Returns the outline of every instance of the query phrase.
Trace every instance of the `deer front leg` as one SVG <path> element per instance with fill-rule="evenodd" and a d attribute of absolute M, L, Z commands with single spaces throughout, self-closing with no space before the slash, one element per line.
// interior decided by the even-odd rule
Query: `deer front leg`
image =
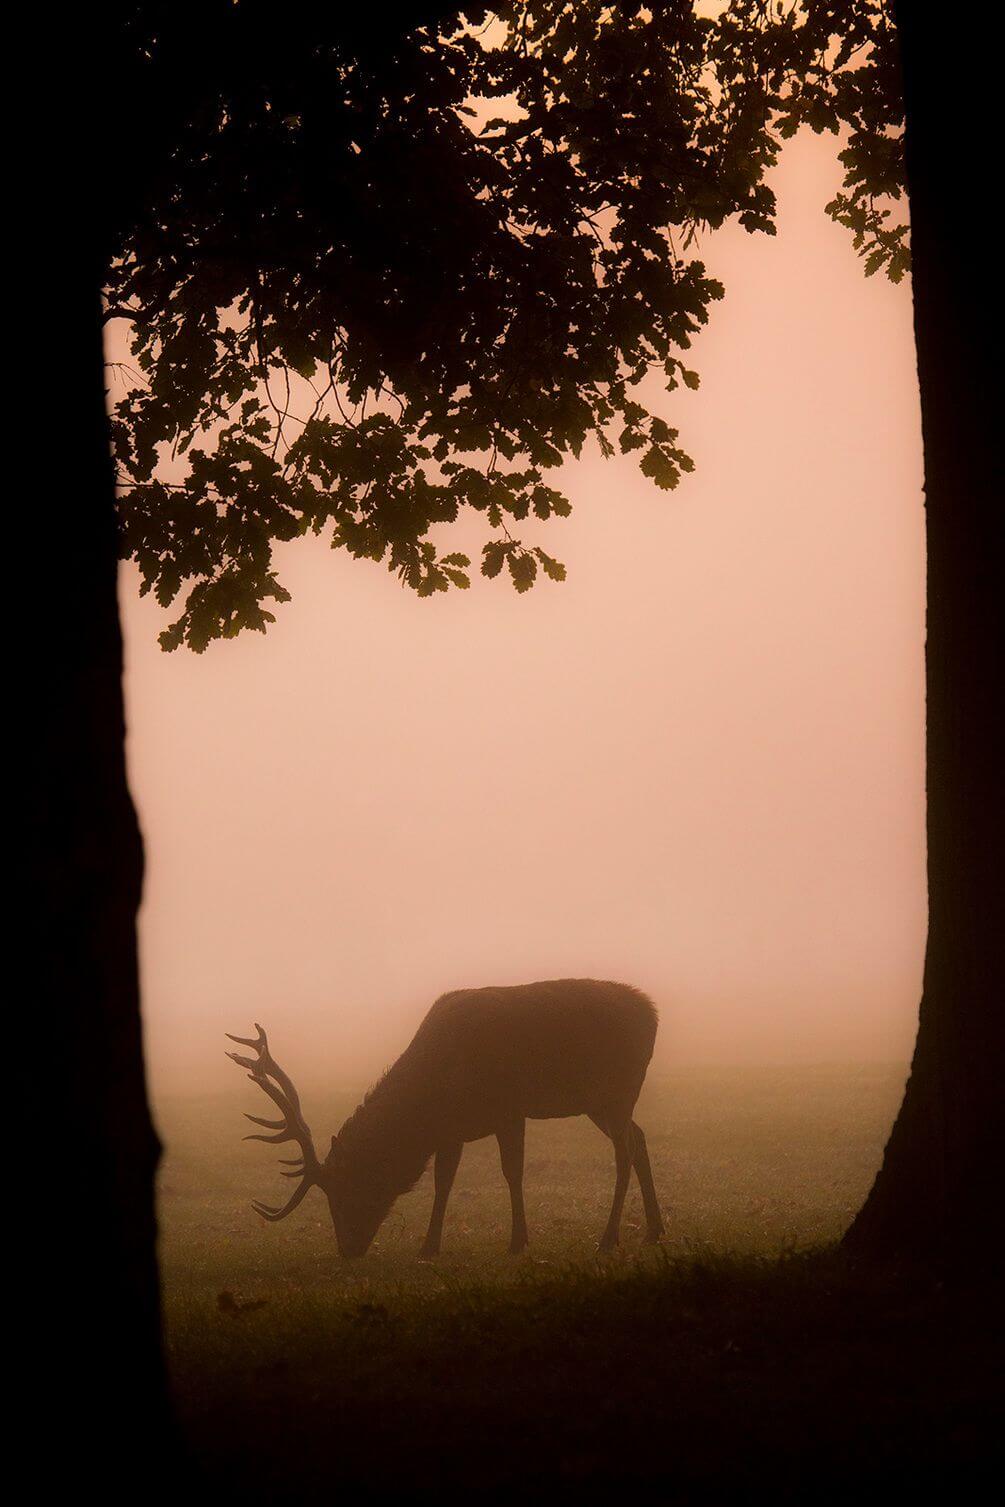
<path fill-rule="evenodd" d="M 523 1197 L 523 1184 L 525 1133 L 525 1121 L 522 1117 L 497 1131 L 502 1170 L 510 1191 L 512 1220 L 509 1250 L 511 1254 L 519 1254 L 529 1244 Z"/>
<path fill-rule="evenodd" d="M 599 1251 L 608 1252 L 618 1246 L 622 1211 L 631 1175 L 634 1146 L 634 1135 L 630 1117 L 616 1120 L 608 1116 L 603 1127 L 614 1144 L 616 1163 L 616 1179 L 611 1211 L 607 1225 L 599 1244 Z"/>
<path fill-rule="evenodd" d="M 434 1199 L 430 1222 L 421 1253 L 424 1257 L 439 1255 L 446 1206 L 462 1154 L 463 1141 L 437 1150 L 434 1161 Z"/>

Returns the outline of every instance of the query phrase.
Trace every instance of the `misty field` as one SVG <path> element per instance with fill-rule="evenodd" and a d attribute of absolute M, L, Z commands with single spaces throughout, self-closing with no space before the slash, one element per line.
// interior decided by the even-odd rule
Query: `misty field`
<path fill-rule="evenodd" d="M 988 1315 L 927 1281 L 856 1274 L 825 1248 L 839 1237 L 869 1188 L 902 1088 L 902 1070 L 871 1068 L 705 1069 L 649 1084 L 639 1105 L 669 1232 L 661 1248 L 642 1247 L 642 1208 L 633 1185 L 617 1255 L 599 1258 L 595 1249 L 614 1181 L 611 1146 L 587 1120 L 528 1124 L 526 1195 L 532 1246 L 520 1258 L 506 1255 L 510 1211 L 494 1140 L 467 1146 L 449 1208 L 442 1256 L 429 1262 L 418 1256 L 432 1197 L 430 1172 L 394 1208 L 369 1255 L 353 1264 L 339 1261 L 325 1201 L 317 1192 L 283 1224 L 266 1225 L 250 1210 L 249 1199 L 285 1200 L 275 1149 L 243 1141 L 242 1109 L 260 1112 L 253 1091 L 159 1102 L 159 1123 L 167 1148 L 161 1179 L 161 1246 L 167 1342 L 181 1423 L 199 1466 L 241 1499 L 319 1501 L 347 1489 L 356 1501 L 389 1489 L 416 1498 L 478 1490 L 482 1497 L 573 1499 L 618 1483 L 651 1489 L 666 1501 L 831 1500 L 867 1470 L 871 1489 L 902 1479 L 906 1464 L 954 1478 L 980 1456 L 992 1429 Z M 305 1109 L 321 1148 L 359 1097 L 304 1094 Z"/>

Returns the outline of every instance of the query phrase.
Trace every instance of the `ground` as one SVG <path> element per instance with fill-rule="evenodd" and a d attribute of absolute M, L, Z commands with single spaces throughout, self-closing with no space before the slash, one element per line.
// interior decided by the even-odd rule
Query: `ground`
<path fill-rule="evenodd" d="M 587 1120 L 529 1126 L 526 1183 L 532 1246 L 521 1258 L 507 1256 L 508 1201 L 493 1141 L 467 1147 L 447 1218 L 443 1256 L 431 1262 L 417 1256 L 431 1201 L 430 1174 L 393 1210 L 369 1256 L 353 1264 L 339 1261 L 324 1200 L 316 1193 L 281 1225 L 264 1225 L 249 1208 L 250 1197 L 285 1197 L 271 1148 L 242 1141 L 241 1109 L 262 1112 L 253 1091 L 210 1098 L 164 1098 L 157 1107 L 167 1150 L 161 1181 L 162 1257 L 168 1350 L 180 1420 L 194 1463 L 228 1499 L 320 1503 L 343 1491 L 359 1502 L 388 1493 L 438 1501 L 478 1493 L 483 1500 L 581 1501 L 624 1491 L 668 1502 L 770 1502 L 906 1500 L 916 1476 L 959 1495 L 990 1457 L 996 1428 L 997 1337 L 991 1296 L 944 1286 L 925 1274 L 855 1271 L 832 1248 L 869 1187 L 903 1086 L 902 1068 L 704 1069 L 649 1083 L 639 1107 L 669 1228 L 661 1249 L 643 1248 L 641 1206 L 633 1189 L 618 1255 L 595 1255 L 614 1177 L 610 1147 Z M 304 1096 L 319 1147 L 356 1100 L 348 1093 Z"/>

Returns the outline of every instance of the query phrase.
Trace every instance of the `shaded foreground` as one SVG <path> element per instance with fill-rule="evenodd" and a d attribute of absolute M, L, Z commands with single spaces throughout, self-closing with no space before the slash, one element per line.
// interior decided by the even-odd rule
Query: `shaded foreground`
<path fill-rule="evenodd" d="M 528 1258 L 502 1255 L 508 1200 L 489 1146 L 468 1148 L 442 1259 L 423 1263 L 415 1256 L 431 1197 L 427 1177 L 390 1219 L 372 1256 L 356 1264 L 338 1263 L 325 1208 L 305 1205 L 304 1219 L 264 1230 L 242 1204 L 247 1190 L 268 1188 L 269 1158 L 239 1145 L 234 1099 L 170 1105 L 161 1113 L 170 1147 L 162 1200 L 168 1341 L 180 1418 L 196 1464 L 222 1500 L 320 1502 L 342 1493 L 364 1501 L 386 1492 L 421 1500 L 478 1493 L 482 1499 L 572 1501 L 642 1489 L 666 1502 L 898 1500 L 916 1479 L 965 1492 L 994 1449 L 1001 1312 L 997 1294 L 951 1291 L 920 1275 L 856 1271 L 835 1255 L 797 1249 L 836 1238 L 873 1174 L 899 1089 L 898 1074 L 821 1072 L 706 1076 L 651 1089 L 640 1106 L 675 1235 L 662 1251 L 638 1247 L 640 1211 L 629 1206 L 624 1249 L 602 1262 L 591 1253 L 611 1184 L 610 1153 L 598 1132 L 576 1122 L 538 1128 L 528 1147 L 528 1201 L 534 1245 Z"/>

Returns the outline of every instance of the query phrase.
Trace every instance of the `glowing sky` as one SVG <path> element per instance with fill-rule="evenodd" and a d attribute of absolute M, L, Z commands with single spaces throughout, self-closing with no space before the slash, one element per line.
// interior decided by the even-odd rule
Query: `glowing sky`
<path fill-rule="evenodd" d="M 864 278 L 847 237 L 821 213 L 839 179 L 834 139 L 802 136 L 786 148 L 775 181 L 782 208 L 776 240 L 729 231 L 709 239 L 701 254 L 728 291 L 693 354 L 702 389 L 660 400 L 698 466 L 675 494 L 658 493 L 628 459 L 604 463 L 594 452 L 565 472 L 574 517 L 538 527 L 540 542 L 569 566 L 569 581 L 517 597 L 502 579 L 428 601 L 408 596 L 384 570 L 305 541 L 280 554 L 280 577 L 295 595 L 267 636 L 214 645 L 202 658 L 158 650 L 159 608 L 137 599 L 132 569 L 123 569 L 131 778 L 147 842 L 148 876 L 141 928 L 147 1044 L 154 1083 L 231 1086 L 220 1034 L 262 1020 L 298 1078 L 372 1078 L 401 1048 L 434 996 L 451 987 L 580 974 L 623 979 L 651 991 L 663 1015 L 656 1067 L 708 1056 L 786 1060 L 907 1057 L 916 1021 L 925 921 L 923 802 L 923 527 L 920 442 L 909 289 Z M 464 523 L 453 537 L 476 552 L 481 529 Z"/>

